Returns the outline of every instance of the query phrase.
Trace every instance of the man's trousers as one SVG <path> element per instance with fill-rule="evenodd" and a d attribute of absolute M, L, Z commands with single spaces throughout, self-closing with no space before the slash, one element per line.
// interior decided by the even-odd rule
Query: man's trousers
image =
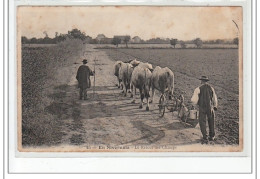
<path fill-rule="evenodd" d="M 80 97 L 80 101 L 83 97 L 85 101 L 87 98 L 87 90 L 82 88 L 80 88 L 80 92 L 79 93 Z"/>
<path fill-rule="evenodd" d="M 204 112 L 206 111 L 200 109 L 199 112 L 199 123 L 201 132 L 203 136 L 203 139 L 207 139 L 206 120 L 207 121 L 206 119 L 208 119 L 209 133 L 209 137 L 213 138 L 214 136 L 215 138 L 215 113 L 213 109 L 209 111 Z"/>

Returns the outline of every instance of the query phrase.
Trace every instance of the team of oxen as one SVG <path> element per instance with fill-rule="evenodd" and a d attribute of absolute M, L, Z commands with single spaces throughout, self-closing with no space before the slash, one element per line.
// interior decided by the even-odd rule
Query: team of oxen
<path fill-rule="evenodd" d="M 152 103 L 154 98 L 155 90 L 158 90 L 161 94 L 165 94 L 170 100 L 173 96 L 174 88 L 174 74 L 168 67 L 162 68 L 157 65 L 154 69 L 151 64 L 142 62 L 135 59 L 128 62 L 117 61 L 114 65 L 114 74 L 118 80 L 118 87 L 123 89 L 124 94 L 126 97 L 128 92 L 131 92 L 131 96 L 133 99 L 132 103 L 135 103 L 136 97 L 136 89 L 139 89 L 141 99 L 139 108 L 143 108 L 143 101 L 146 97 L 146 105 L 147 103 L 146 109 L 148 112 L 149 108 L 149 103 Z M 150 94 L 150 88 L 152 91 L 152 96 L 149 102 Z"/>

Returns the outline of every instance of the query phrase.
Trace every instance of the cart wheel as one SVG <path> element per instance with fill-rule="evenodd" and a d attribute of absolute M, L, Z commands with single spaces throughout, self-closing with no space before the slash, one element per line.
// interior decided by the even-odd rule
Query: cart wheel
<path fill-rule="evenodd" d="M 162 117 L 164 116 L 166 104 L 165 103 L 165 96 L 163 95 L 162 94 L 159 100 L 159 106 L 158 104 L 159 108 L 159 112 L 161 118 Z"/>

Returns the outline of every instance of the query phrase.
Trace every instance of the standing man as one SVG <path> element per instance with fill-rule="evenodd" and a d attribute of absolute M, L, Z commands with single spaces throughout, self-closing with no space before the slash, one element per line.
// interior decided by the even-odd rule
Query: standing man
<path fill-rule="evenodd" d="M 87 88 L 90 88 L 91 86 L 90 76 L 93 76 L 94 74 L 94 73 L 86 64 L 89 62 L 85 59 L 81 62 L 83 62 L 83 66 L 82 64 L 78 69 L 76 78 L 78 82 L 78 88 L 80 88 L 80 93 L 79 91 L 80 99 L 79 97 L 80 101 L 83 97 L 85 101 L 86 99 L 87 101 Z"/>
<path fill-rule="evenodd" d="M 199 107 L 199 123 L 201 132 L 203 136 L 202 143 L 202 144 L 207 143 L 208 143 L 208 139 L 210 141 L 214 141 L 215 139 L 215 129 L 214 131 L 215 123 L 215 112 L 217 108 L 218 103 L 214 88 L 206 82 L 210 81 L 209 80 L 206 76 L 202 76 L 199 80 L 201 80 L 201 86 L 197 87 L 194 92 L 193 97 L 192 95 L 191 101 L 194 105 L 198 105 Z M 209 139 L 208 137 L 206 127 L 206 116 L 208 120 L 209 132 Z"/>

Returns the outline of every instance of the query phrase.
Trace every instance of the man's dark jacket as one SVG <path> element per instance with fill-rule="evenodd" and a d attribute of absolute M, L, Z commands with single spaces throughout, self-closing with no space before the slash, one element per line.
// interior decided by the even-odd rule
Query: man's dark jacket
<path fill-rule="evenodd" d="M 82 89 L 90 88 L 91 86 L 90 76 L 93 76 L 93 72 L 89 67 L 85 65 L 81 65 L 78 70 L 77 73 L 76 79 L 78 80 L 78 87 Z"/>

